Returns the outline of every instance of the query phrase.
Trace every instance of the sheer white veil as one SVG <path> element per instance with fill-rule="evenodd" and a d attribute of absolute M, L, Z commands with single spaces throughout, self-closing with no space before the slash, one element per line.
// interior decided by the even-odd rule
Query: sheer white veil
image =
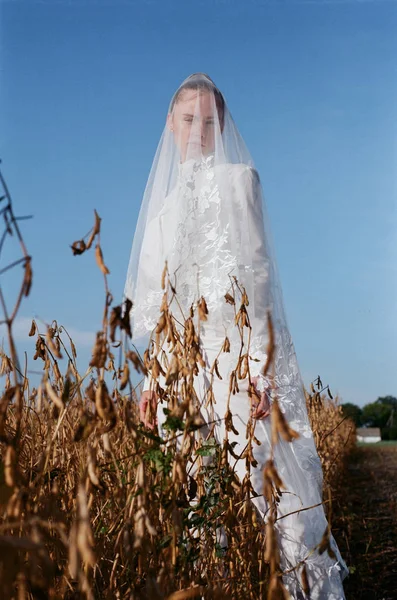
<path fill-rule="evenodd" d="M 160 282 L 166 258 L 170 274 L 174 276 L 181 306 L 186 311 L 203 294 L 208 304 L 209 319 L 202 333 L 234 336 L 234 311 L 223 298 L 230 288 L 231 277 L 235 276 L 244 287 L 249 299 L 249 315 L 252 327 L 250 356 L 259 360 L 251 363 L 251 374 L 257 374 L 265 361 L 268 337 L 267 312 L 271 312 L 276 338 L 276 379 L 279 385 L 280 402 L 292 423 L 309 432 L 309 427 L 301 379 L 285 316 L 270 231 L 260 181 L 252 159 L 230 113 L 223 95 L 207 75 L 198 72 L 184 80 L 171 99 L 164 128 L 155 156 L 144 194 L 135 232 L 125 287 L 125 296 L 132 300 L 132 329 L 134 343 L 146 344 L 158 320 L 163 293 Z M 319 465 L 316 473 L 320 478 L 321 470 Z"/>
<path fill-rule="evenodd" d="M 308 418 L 304 391 L 294 348 L 287 324 L 260 179 L 250 155 L 231 116 L 223 95 L 207 75 L 199 73 L 187 78 L 176 91 L 170 102 L 165 125 L 156 153 L 145 191 L 134 236 L 124 295 L 133 302 L 132 321 L 133 342 L 146 345 L 158 321 L 164 292 L 161 288 L 161 276 L 167 259 L 169 272 L 177 291 L 179 302 L 171 307 L 174 315 L 180 311 L 186 316 L 202 295 L 207 300 L 208 320 L 201 325 L 200 334 L 203 345 L 218 339 L 221 346 L 226 334 L 238 352 L 240 340 L 237 336 L 234 307 L 225 301 L 225 294 L 229 293 L 234 276 L 245 289 L 249 300 L 248 313 L 252 330 L 249 353 L 251 377 L 257 375 L 265 364 L 269 335 L 267 315 L 270 311 L 274 332 L 275 348 L 273 367 L 275 388 L 280 407 L 289 423 L 301 435 L 293 443 L 281 442 L 278 446 L 278 468 L 281 478 L 289 481 L 295 494 L 304 499 L 304 506 L 318 506 L 312 511 L 302 512 L 300 518 L 308 524 L 304 528 L 308 546 L 319 542 L 326 523 L 322 505 L 322 468 L 315 446 Z M 322 558 L 327 568 L 334 564 Z M 340 564 L 345 567 L 334 544 Z"/>

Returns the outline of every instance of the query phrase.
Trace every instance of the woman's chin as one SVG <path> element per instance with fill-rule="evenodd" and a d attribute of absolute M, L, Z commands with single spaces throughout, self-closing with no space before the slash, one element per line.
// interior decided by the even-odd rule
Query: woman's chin
<path fill-rule="evenodd" d="M 185 162 L 189 160 L 195 159 L 199 159 L 208 157 L 209 155 L 213 153 L 212 149 L 202 146 L 198 144 L 191 144 L 188 148 L 186 153 L 180 162 Z"/>

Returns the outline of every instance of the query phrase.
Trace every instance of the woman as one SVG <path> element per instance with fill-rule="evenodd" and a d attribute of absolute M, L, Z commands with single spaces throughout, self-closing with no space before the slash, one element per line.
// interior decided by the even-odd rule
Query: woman
<path fill-rule="evenodd" d="M 222 442 L 225 431 L 225 412 L 230 408 L 235 428 L 227 433 L 235 454 L 241 455 L 246 445 L 246 427 L 255 418 L 255 437 L 262 443 L 254 448 L 256 467 L 251 469 L 251 483 L 258 496 L 253 501 L 265 520 L 268 508 L 263 492 L 263 468 L 271 453 L 271 416 L 269 382 L 263 375 L 269 338 L 267 314 L 271 313 L 274 335 L 274 353 L 272 357 L 273 383 L 280 407 L 291 427 L 299 433 L 299 438 L 291 442 L 280 441 L 274 450 L 275 464 L 288 493 L 282 494 L 277 513 L 282 517 L 277 527 L 282 554 L 282 570 L 291 571 L 282 578 L 293 598 L 304 597 L 297 570 L 292 568 L 304 559 L 312 598 L 341 600 L 344 596 L 341 580 L 347 569 L 331 536 L 331 547 L 337 558 L 311 551 L 320 541 L 327 525 L 322 505 L 299 513 L 300 509 L 321 503 L 322 473 L 307 415 L 303 390 L 295 353 L 286 322 L 270 240 L 267 217 L 263 215 L 263 200 L 258 173 L 230 115 L 223 96 L 208 76 L 198 73 L 187 78 L 174 94 L 145 192 L 134 238 L 125 291 L 125 295 L 133 301 L 132 327 L 134 341 L 147 342 L 157 323 L 164 293 L 160 283 L 165 261 L 178 299 L 173 305 L 175 319 L 182 323 L 191 308 L 205 298 L 208 312 L 200 327 L 200 343 L 205 363 L 195 376 L 195 392 L 199 398 L 201 415 L 206 423 L 215 423 L 214 435 Z M 235 307 L 230 297 L 237 292 L 248 295 L 249 307 L 250 340 L 244 342 L 247 373 L 233 394 L 229 395 L 229 380 L 241 352 L 241 330 L 235 326 Z M 140 401 L 141 418 L 149 426 L 154 426 L 148 417 L 151 406 L 157 404 L 154 378 L 148 375 Z M 242 482 L 246 472 L 245 460 L 236 460 L 232 465 Z M 252 409 L 248 394 L 250 382 L 255 388 L 259 402 Z M 211 380 L 211 367 L 216 359 L 222 379 Z M 159 402 L 157 417 L 159 428 L 164 423 L 165 415 Z M 207 402 L 209 384 L 213 386 L 216 404 Z M 230 352 L 221 352 L 226 336 L 230 344 Z"/>

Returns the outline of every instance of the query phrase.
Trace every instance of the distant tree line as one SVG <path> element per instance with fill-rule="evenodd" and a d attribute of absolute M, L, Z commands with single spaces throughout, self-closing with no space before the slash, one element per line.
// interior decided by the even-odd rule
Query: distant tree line
<path fill-rule="evenodd" d="M 382 440 L 397 440 L 397 398 L 393 396 L 386 396 L 384 397 L 379 397 L 375 402 L 367 404 L 363 408 L 351 403 L 346 403 L 341 405 L 343 411 L 343 415 L 352 419 L 355 423 L 357 427 L 379 427 L 381 431 Z"/>

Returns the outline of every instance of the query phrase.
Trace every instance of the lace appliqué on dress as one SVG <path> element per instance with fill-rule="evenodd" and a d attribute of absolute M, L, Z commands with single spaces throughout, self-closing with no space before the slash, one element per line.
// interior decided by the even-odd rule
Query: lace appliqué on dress
<path fill-rule="evenodd" d="M 209 312 L 208 323 L 204 327 L 227 325 L 233 320 L 233 312 L 227 308 L 224 297 L 230 287 L 230 275 L 237 272 L 237 258 L 231 249 L 230 224 L 221 222 L 221 215 L 226 213 L 221 205 L 224 200 L 221 195 L 214 169 L 214 157 L 212 156 L 181 169 L 178 185 L 177 201 L 180 221 L 176 229 L 170 256 L 170 274 L 174 274 L 179 303 L 187 316 L 191 305 L 198 301 L 201 296 L 205 298 Z"/>

